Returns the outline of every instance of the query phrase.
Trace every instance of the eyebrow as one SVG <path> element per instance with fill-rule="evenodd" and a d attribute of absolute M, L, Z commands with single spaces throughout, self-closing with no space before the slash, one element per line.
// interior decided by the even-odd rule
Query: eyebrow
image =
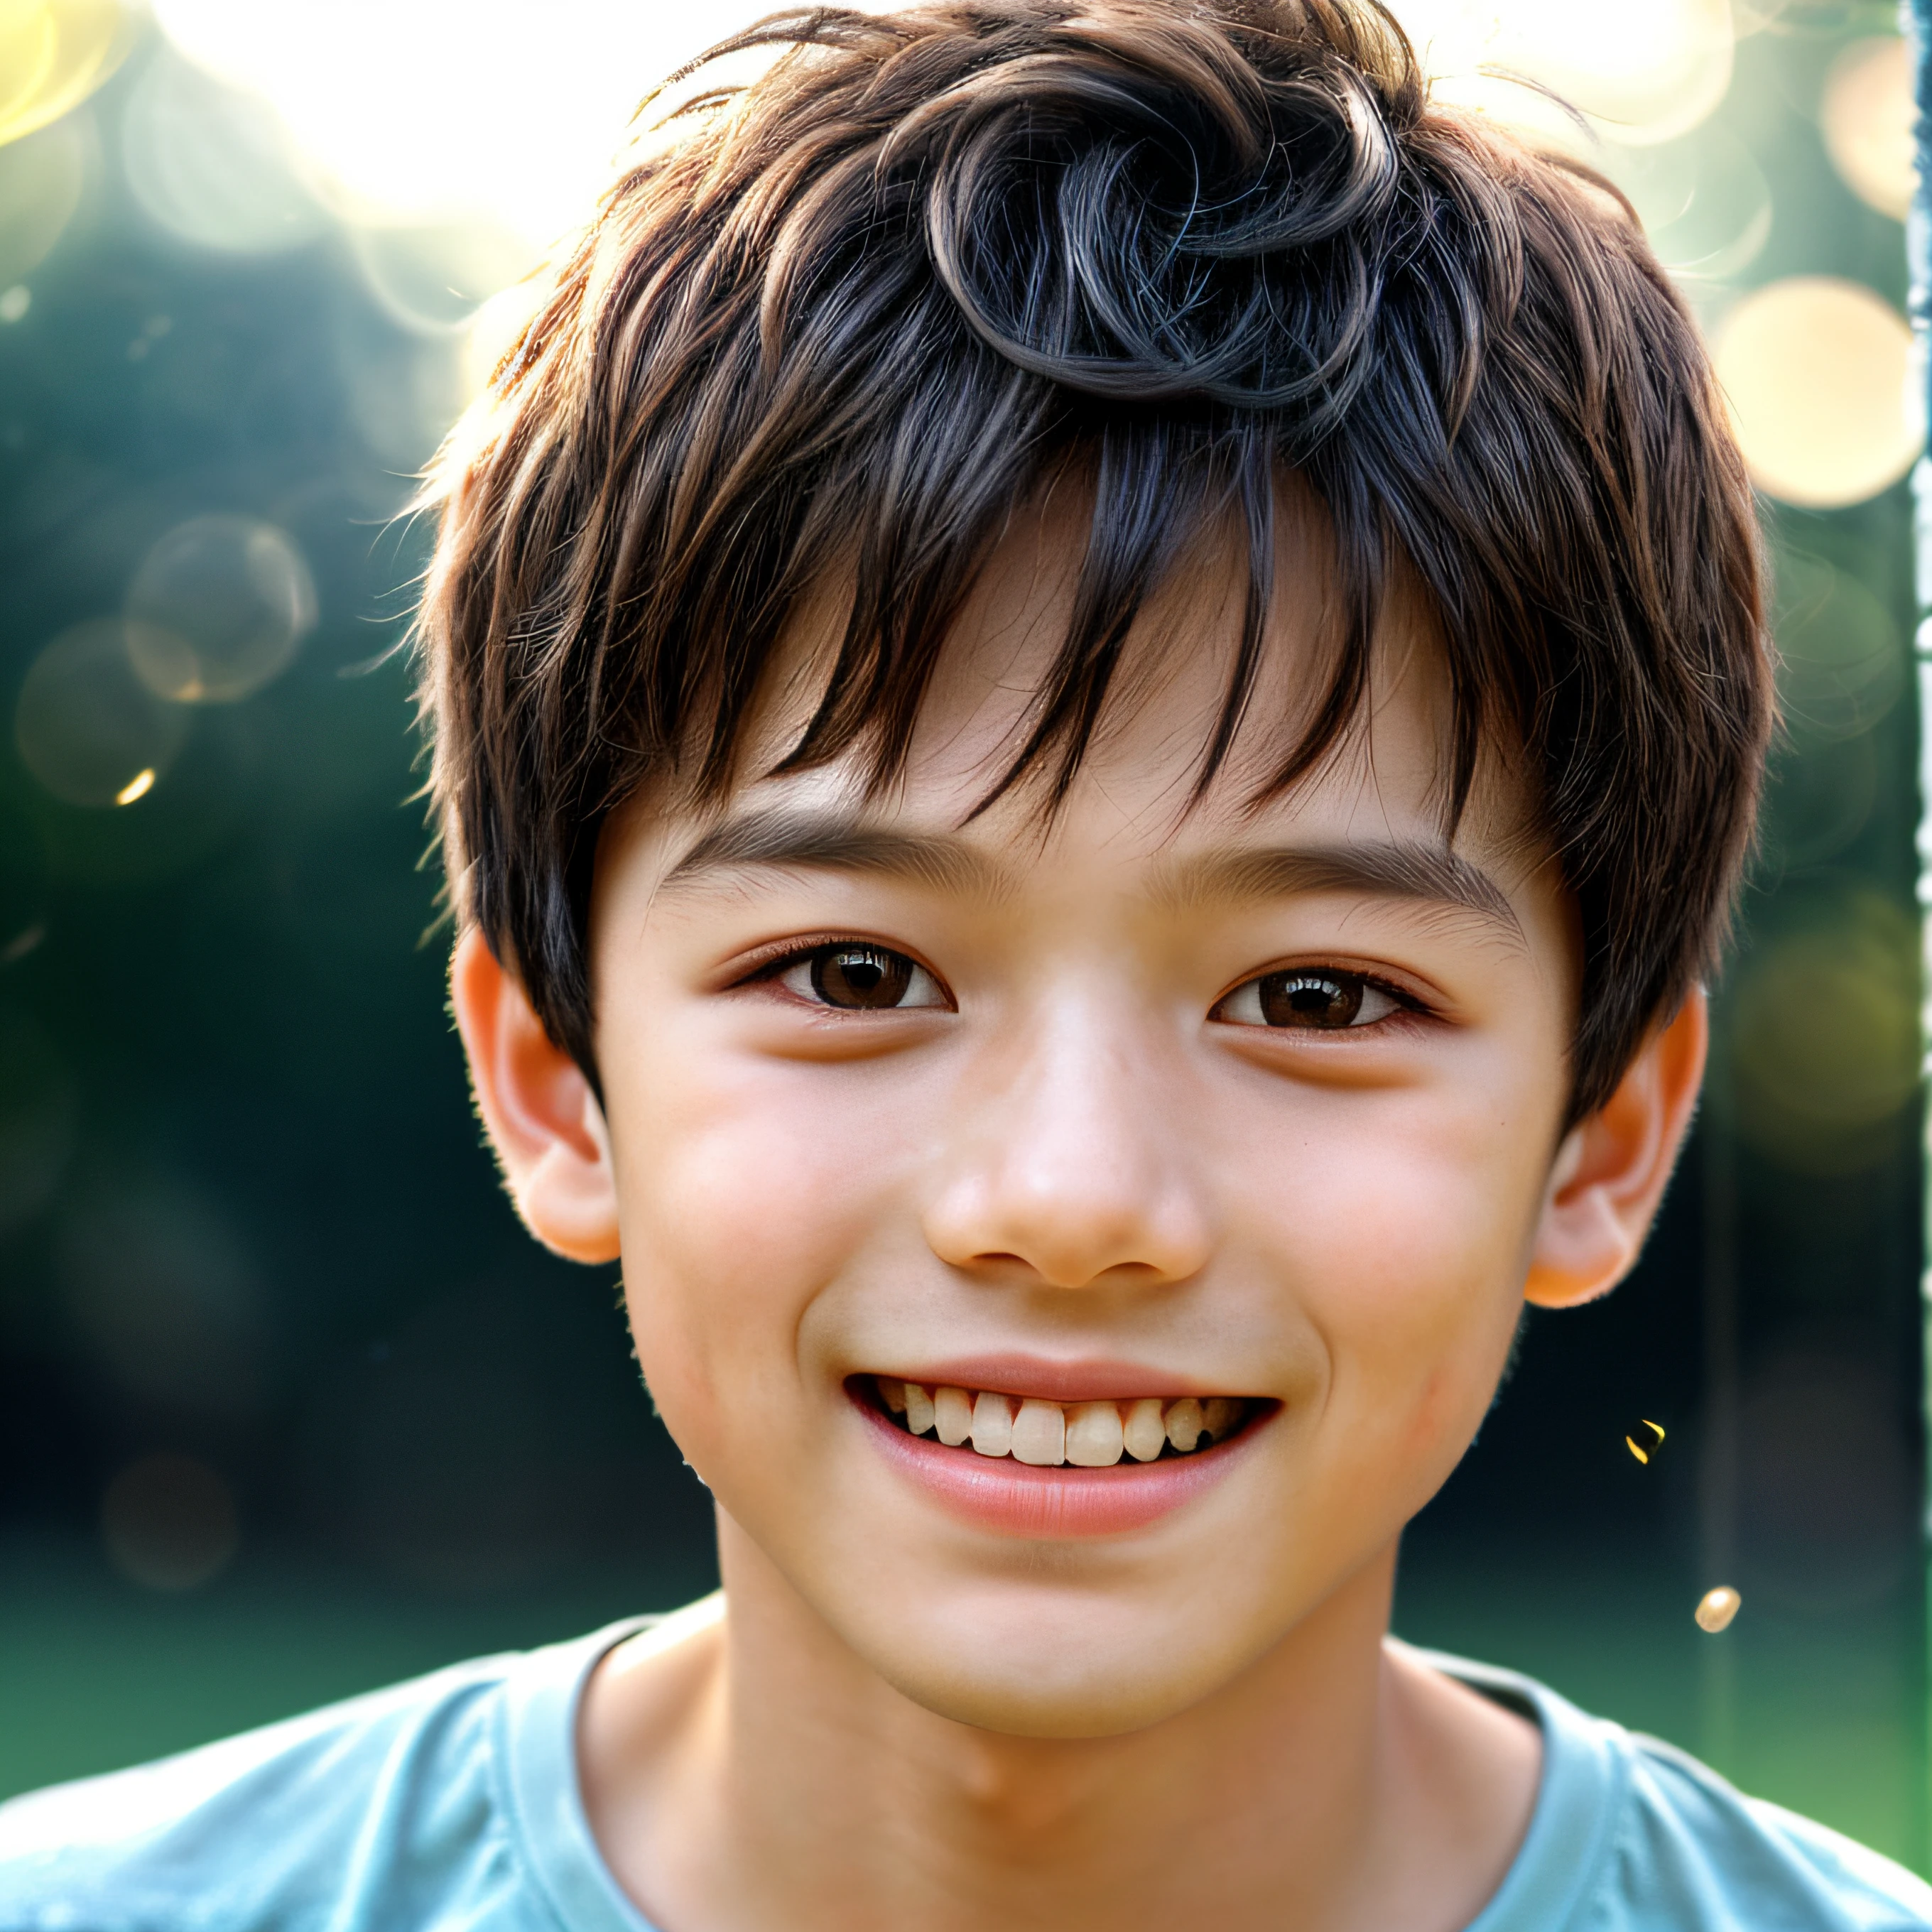
<path fill-rule="evenodd" d="M 1487 872 L 1445 847 L 1399 840 L 1334 846 L 1237 848 L 1176 860 L 1160 876 L 1156 896 L 1174 910 L 1228 902 L 1341 892 L 1436 906 L 1472 914 L 1520 940 L 1522 929 L 1506 895 Z M 1010 874 L 986 854 L 958 837 L 878 826 L 844 811 L 777 808 L 745 813 L 715 826 L 700 836 L 664 877 L 660 891 L 700 884 L 711 875 L 750 868 L 830 870 L 895 878 L 929 889 L 994 896 L 1011 887 Z"/>
<path fill-rule="evenodd" d="M 908 832 L 872 825 L 842 812 L 776 808 L 747 813 L 716 826 L 700 837 L 664 878 L 661 891 L 694 884 L 711 874 L 748 868 L 812 868 L 887 876 L 935 890 L 994 896 L 1010 884 L 1005 871 L 986 854 L 956 836 Z"/>
<path fill-rule="evenodd" d="M 1329 846 L 1246 848 L 1176 861 L 1160 887 L 1162 900 L 1178 909 L 1211 902 L 1271 898 L 1319 892 L 1344 892 L 1432 905 L 1474 915 L 1520 940 L 1525 935 L 1507 895 L 1487 872 L 1449 848 L 1414 841 L 1395 841 Z"/>

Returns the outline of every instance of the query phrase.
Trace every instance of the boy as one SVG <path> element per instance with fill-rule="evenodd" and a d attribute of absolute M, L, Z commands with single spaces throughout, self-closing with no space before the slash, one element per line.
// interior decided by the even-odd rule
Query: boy
<path fill-rule="evenodd" d="M 1624 208 L 1592 181 L 1429 101 L 1406 44 L 1366 0 L 943 0 L 890 18 L 802 13 L 744 38 L 790 50 L 742 91 L 710 96 L 618 184 L 446 460 L 440 550 L 422 621 L 436 782 L 460 924 L 452 988 L 482 1116 L 524 1220 L 554 1250 L 622 1268 L 639 1360 L 666 1424 L 718 1500 L 722 1597 L 526 1658 L 492 1660 L 0 1813 L 0 1927 L 730 1928 L 1195 1926 L 1429 1932 L 1932 1924 L 1932 1893 L 1904 1872 L 1510 1676 L 1408 1652 L 1384 1634 L 1400 1532 L 1454 1467 L 1495 1392 L 1523 1300 L 1567 1306 L 1610 1289 L 1636 1256 L 1692 1111 L 1705 1048 L 1702 992 L 1748 844 L 1771 706 L 1751 500 L 1693 330 Z"/>

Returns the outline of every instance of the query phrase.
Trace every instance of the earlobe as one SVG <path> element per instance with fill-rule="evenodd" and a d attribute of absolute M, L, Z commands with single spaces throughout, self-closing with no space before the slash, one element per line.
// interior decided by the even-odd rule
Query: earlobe
<path fill-rule="evenodd" d="M 1541 1212 L 1525 1292 L 1528 1300 L 1544 1306 L 1570 1306 L 1594 1298 L 1612 1288 L 1634 1264 L 1659 1205 L 1694 1110 L 1708 1046 L 1708 1004 L 1703 991 L 1691 992 L 1672 1020 L 1653 1034 L 1604 1107 L 1572 1129 L 1558 1154 Z"/>
<path fill-rule="evenodd" d="M 592 1264 L 615 1260 L 619 1253 L 616 1187 L 608 1135 L 596 1097 L 580 1067 L 549 1036 L 519 983 L 494 956 L 479 933 L 471 928 L 460 938 L 451 961 L 452 1002 L 469 1061 L 476 1098 L 514 1204 L 530 1232 L 544 1245 L 568 1258 Z"/>

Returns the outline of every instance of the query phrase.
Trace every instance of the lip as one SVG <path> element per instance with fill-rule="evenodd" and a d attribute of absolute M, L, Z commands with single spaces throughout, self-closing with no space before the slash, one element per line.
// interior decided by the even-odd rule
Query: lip
<path fill-rule="evenodd" d="M 913 1369 L 883 1372 L 929 1387 L 943 1385 L 1067 1403 L 1099 1400 L 1130 1400 L 1148 1396 L 1167 1400 L 1190 1396 L 1200 1398 L 1240 1393 L 1225 1385 L 1210 1387 L 1161 1370 L 1121 1360 L 1097 1358 L 1064 1361 L 1013 1352 L 950 1359 Z"/>
<path fill-rule="evenodd" d="M 1123 1534 L 1149 1526 L 1204 1491 L 1230 1472 L 1273 1417 L 1264 1414 L 1226 1442 L 1189 1456 L 1137 1464 L 1130 1460 L 1104 1468 L 1036 1467 L 1006 1458 L 992 1458 L 911 1436 L 852 1390 L 848 1396 L 868 1426 L 878 1448 L 897 1469 L 956 1517 L 977 1528 L 1018 1539 L 1044 1541 L 1091 1538 Z"/>

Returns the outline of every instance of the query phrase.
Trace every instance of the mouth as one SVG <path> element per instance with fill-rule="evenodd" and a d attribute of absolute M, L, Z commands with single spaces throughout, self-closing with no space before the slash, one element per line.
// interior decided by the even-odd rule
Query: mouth
<path fill-rule="evenodd" d="M 846 1391 L 888 1462 L 955 1519 L 1003 1537 L 1048 1541 L 1111 1536 L 1144 1528 L 1211 1486 L 1248 1459 L 1245 1452 L 1280 1403 L 1258 1398 L 1146 1396 L 1063 1401 L 952 1384 L 866 1374 L 849 1378 Z"/>
<path fill-rule="evenodd" d="M 907 1433 L 993 1460 L 1008 1458 L 1034 1468 L 1106 1468 L 1129 1460 L 1139 1464 L 1197 1455 L 1237 1436 L 1260 1405 L 1246 1398 L 1220 1396 L 1064 1402 L 1040 1397 L 869 1375 L 857 1378 L 862 1395 L 868 1392 L 877 1408 Z"/>

